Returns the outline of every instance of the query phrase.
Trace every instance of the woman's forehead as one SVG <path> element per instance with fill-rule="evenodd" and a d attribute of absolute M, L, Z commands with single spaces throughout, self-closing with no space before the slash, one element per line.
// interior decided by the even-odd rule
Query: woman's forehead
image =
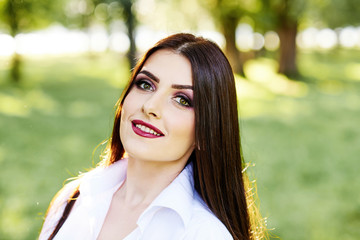
<path fill-rule="evenodd" d="M 192 75 L 191 64 L 189 60 L 185 57 L 179 54 L 167 49 L 163 49 L 157 51 L 150 56 L 145 62 L 140 72 L 142 71 L 146 71 L 151 73 L 161 81 L 169 81 L 173 84 L 181 84 L 192 85 Z"/>

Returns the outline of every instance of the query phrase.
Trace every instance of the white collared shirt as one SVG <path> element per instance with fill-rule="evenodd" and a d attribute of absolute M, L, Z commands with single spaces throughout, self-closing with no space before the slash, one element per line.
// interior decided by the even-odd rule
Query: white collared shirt
<path fill-rule="evenodd" d="M 223 224 L 208 208 L 194 189 L 192 178 L 192 166 L 189 164 L 174 180 L 171 184 L 164 189 L 146 209 L 140 216 L 137 222 L 137 228 L 127 236 L 124 240 L 206 240 L 228 240 L 233 239 L 231 235 Z M 87 173 L 81 178 L 66 185 L 63 190 L 56 198 L 46 218 L 40 235 L 39 240 L 46 240 L 52 232 L 63 212 L 67 201 L 76 186 L 80 185 L 80 194 L 72 209 L 71 213 L 57 234 L 54 239 L 59 240 L 69 240 L 73 239 L 80 240 L 96 240 L 100 232 L 109 208 L 113 195 L 126 178 L 127 160 L 123 159 L 107 167 L 98 167 Z"/>

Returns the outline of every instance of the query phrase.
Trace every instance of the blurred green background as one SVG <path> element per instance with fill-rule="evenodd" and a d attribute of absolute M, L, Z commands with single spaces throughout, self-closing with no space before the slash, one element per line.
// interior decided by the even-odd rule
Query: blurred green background
<path fill-rule="evenodd" d="M 360 6 L 357 0 L 332 0 L 322 1 L 300 0 L 195 0 L 117 0 L 37 0 L 0 0 L 0 239 L 36 239 L 50 200 L 61 187 L 66 179 L 94 166 L 98 161 L 102 147 L 95 147 L 110 136 L 114 114 L 114 106 L 131 72 L 135 59 L 159 39 L 173 32 L 186 31 L 212 39 L 224 49 L 236 73 L 236 78 L 242 139 L 246 161 L 252 165 L 248 171 L 251 179 L 256 179 L 262 215 L 267 218 L 268 227 L 273 238 L 301 240 L 360 239 L 360 183 L 358 175 L 360 167 L 360 110 Z"/>

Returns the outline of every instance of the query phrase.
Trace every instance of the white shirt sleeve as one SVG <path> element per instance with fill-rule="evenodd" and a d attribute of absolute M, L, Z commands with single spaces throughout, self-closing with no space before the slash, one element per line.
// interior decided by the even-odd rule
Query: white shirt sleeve
<path fill-rule="evenodd" d="M 192 222 L 191 227 L 189 226 L 188 230 L 186 234 L 183 239 L 184 240 L 204 239 L 209 240 L 233 240 L 233 238 L 225 226 L 225 225 L 222 224 L 220 220 L 219 220 L 214 216 L 211 217 L 207 216 L 206 218 L 202 218 L 198 219 L 201 221 Z"/>

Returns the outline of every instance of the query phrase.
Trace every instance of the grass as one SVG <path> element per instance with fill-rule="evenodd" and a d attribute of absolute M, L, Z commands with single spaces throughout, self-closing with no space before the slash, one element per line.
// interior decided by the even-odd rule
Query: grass
<path fill-rule="evenodd" d="M 337 52 L 301 53 L 299 57 L 299 67 L 307 83 L 290 80 L 275 73 L 276 63 L 268 59 L 259 59 L 246 64 L 247 80 L 237 77 L 241 123 L 241 132 L 246 160 L 256 165 L 248 170 L 252 178 L 256 177 L 262 212 L 268 219 L 268 228 L 274 228 L 271 233 L 283 239 L 317 239 L 356 239 L 360 238 L 360 184 L 358 180 L 360 135 L 358 124 L 360 117 L 360 68 L 356 61 L 360 52 L 337 50 Z M 0 239 L 35 239 L 42 224 L 42 218 L 52 197 L 61 187 L 64 180 L 93 166 L 98 160 L 99 150 L 92 154 L 95 147 L 109 136 L 112 128 L 113 107 L 129 74 L 125 62 L 111 55 L 97 57 L 77 57 L 42 59 L 26 59 L 24 66 L 24 81 L 18 86 L 9 83 L 6 77 L 7 60 L 0 60 Z"/>
<path fill-rule="evenodd" d="M 283 239 L 360 239 L 360 195 L 357 190 L 360 186 L 358 179 L 359 161 L 360 129 L 357 125 L 360 118 L 360 83 L 357 78 L 360 74 L 360 67 L 356 68 L 358 74 L 349 76 L 348 69 L 356 64 L 355 57 L 359 57 L 359 52 L 350 53 L 342 51 L 338 60 L 333 53 L 302 53 L 299 58 L 299 66 L 306 79 L 313 79 L 305 87 L 301 82 L 295 97 L 285 94 L 275 94 L 270 91 L 262 99 L 248 97 L 240 101 L 240 111 L 242 101 L 244 107 L 250 102 L 257 102 L 261 107 L 257 115 L 243 118 L 242 123 L 242 133 L 245 151 L 246 159 L 256 164 L 251 173 L 257 180 L 263 215 L 268 217 L 269 228 L 276 228 L 271 232 Z M 253 63 L 266 68 L 275 64 L 270 61 L 258 60 Z M 266 73 L 265 78 L 270 75 Z"/>
<path fill-rule="evenodd" d="M 121 93 L 122 78 L 128 78 L 127 65 L 116 58 L 108 57 L 104 58 L 85 58 L 38 60 L 30 59 L 26 60 L 24 68 L 26 77 L 20 87 L 15 87 L 3 81 L 1 86 L 0 99 L 0 117 L 1 121 L 0 136 L 0 218 L 0 239 L 35 239 L 42 223 L 42 218 L 49 202 L 62 185 L 64 180 L 94 165 L 99 159 L 92 155 L 94 148 L 102 141 L 108 138 L 112 127 L 113 107 Z"/>

